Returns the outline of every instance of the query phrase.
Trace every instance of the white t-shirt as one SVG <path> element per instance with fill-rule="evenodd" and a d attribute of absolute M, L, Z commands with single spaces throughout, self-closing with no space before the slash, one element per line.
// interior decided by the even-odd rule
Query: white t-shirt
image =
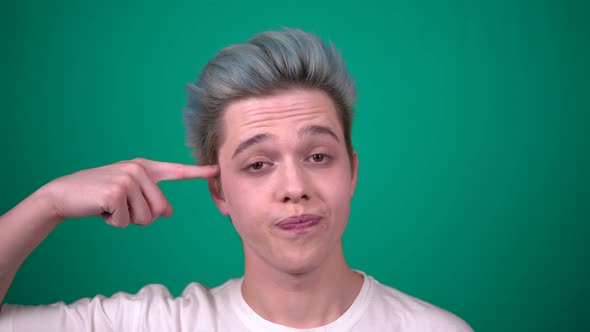
<path fill-rule="evenodd" d="M 145 286 L 136 294 L 119 292 L 108 298 L 100 295 L 93 298 L 83 298 L 69 305 L 62 302 L 49 305 L 29 306 L 5 304 L 0 313 L 0 332 L 77 331 L 158 331 L 275 331 L 279 332 L 314 331 L 417 331 L 473 332 L 463 320 L 449 312 L 382 284 L 361 271 L 356 271 L 363 275 L 364 281 L 358 296 L 348 310 L 336 320 L 326 325 L 310 329 L 298 329 L 286 327 L 266 320 L 251 309 L 242 297 L 241 288 L 242 278 L 229 280 L 216 288 L 210 289 L 198 283 L 191 283 L 185 288 L 180 297 L 173 298 L 165 286 L 154 284 Z"/>

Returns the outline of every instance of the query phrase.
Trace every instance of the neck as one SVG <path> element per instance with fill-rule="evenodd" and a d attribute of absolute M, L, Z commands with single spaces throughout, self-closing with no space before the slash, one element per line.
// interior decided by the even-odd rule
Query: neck
<path fill-rule="evenodd" d="M 303 273 L 295 274 L 281 271 L 261 260 L 255 255 L 246 255 L 244 280 L 242 286 L 242 293 L 245 300 L 254 311 L 267 320 L 286 326 L 297 328 L 311 328 L 325 325 L 337 319 L 352 305 L 362 286 L 363 277 L 354 271 L 346 264 L 343 254 L 341 244 L 318 266 Z"/>

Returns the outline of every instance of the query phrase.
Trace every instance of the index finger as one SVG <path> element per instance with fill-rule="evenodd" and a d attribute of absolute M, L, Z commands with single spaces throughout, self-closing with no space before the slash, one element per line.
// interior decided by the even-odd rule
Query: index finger
<path fill-rule="evenodd" d="M 157 183 L 161 181 L 206 178 L 214 177 L 219 173 L 219 169 L 218 165 L 213 165 L 199 166 L 167 162 L 156 161 L 144 159 L 135 160 L 142 165 L 146 170 L 151 180 Z"/>

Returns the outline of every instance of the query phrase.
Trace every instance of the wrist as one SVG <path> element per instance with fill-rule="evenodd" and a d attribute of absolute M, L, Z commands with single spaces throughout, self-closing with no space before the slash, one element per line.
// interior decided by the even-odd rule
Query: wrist
<path fill-rule="evenodd" d="M 56 226 L 65 220 L 63 213 L 59 207 L 57 203 L 58 199 L 57 200 L 55 189 L 54 191 L 50 184 L 46 184 L 33 193 L 30 197 L 34 206 L 36 210 L 40 212 L 40 219 L 46 223 L 52 226 Z"/>

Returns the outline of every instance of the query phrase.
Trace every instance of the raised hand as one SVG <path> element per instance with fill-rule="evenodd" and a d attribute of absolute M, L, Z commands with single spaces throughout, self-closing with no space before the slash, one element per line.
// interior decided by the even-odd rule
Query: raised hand
<path fill-rule="evenodd" d="M 172 207 L 156 183 L 160 181 L 215 177 L 219 171 L 218 166 L 195 166 L 137 158 L 129 161 L 124 161 L 109 165 L 80 171 L 51 181 L 40 190 L 47 194 L 52 209 L 51 214 L 55 215 L 57 220 L 62 221 L 66 219 L 90 216 L 102 216 L 107 223 L 117 227 L 125 227 L 130 224 L 148 225 L 161 216 L 169 216 L 172 212 Z"/>

